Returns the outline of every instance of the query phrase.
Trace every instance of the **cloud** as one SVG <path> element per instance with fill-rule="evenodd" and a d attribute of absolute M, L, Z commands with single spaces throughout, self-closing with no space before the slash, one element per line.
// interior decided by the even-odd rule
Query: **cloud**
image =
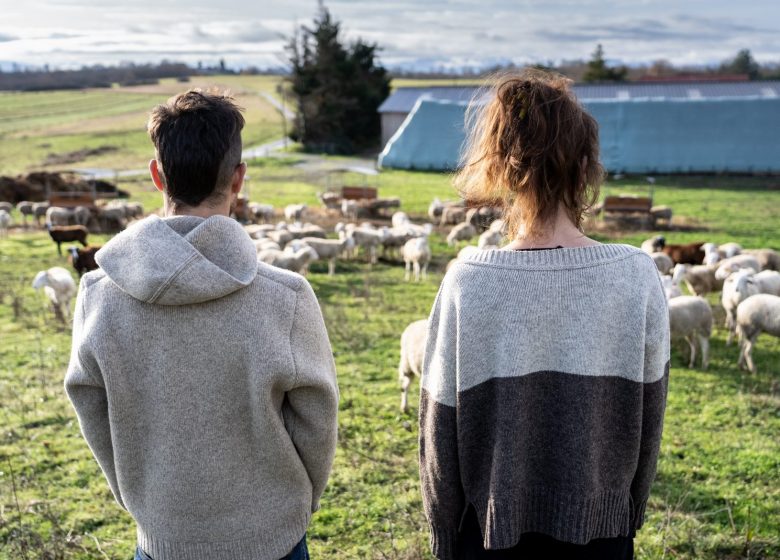
<path fill-rule="evenodd" d="M 0 34 L 0 42 L 7 42 L 14 41 L 18 39 L 19 38 L 14 36 L 1 33 Z"/>

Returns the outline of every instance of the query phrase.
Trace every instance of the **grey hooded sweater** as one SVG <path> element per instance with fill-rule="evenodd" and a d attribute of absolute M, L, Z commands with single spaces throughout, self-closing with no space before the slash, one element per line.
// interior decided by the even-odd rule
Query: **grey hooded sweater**
<path fill-rule="evenodd" d="M 479 252 L 456 264 L 446 275 L 431 313 L 422 380 L 420 415 L 420 467 L 423 501 L 430 526 L 433 555 L 441 559 L 457 558 L 459 526 L 469 503 L 475 508 L 487 549 L 511 548 L 525 531 L 542 533 L 562 541 L 583 544 L 595 538 L 632 536 L 641 525 L 656 467 L 662 431 L 669 367 L 669 330 L 667 304 L 654 262 L 637 248 L 618 244 L 552 250 L 524 251 L 491 250 Z"/>
<path fill-rule="evenodd" d="M 338 393 L 333 358 L 321 313 L 312 289 L 301 276 L 258 263 L 253 243 L 237 222 L 223 216 L 158 218 L 152 215 L 117 235 L 96 254 L 101 269 L 83 276 L 74 317 L 72 355 L 64 384 L 85 438 L 105 475 L 116 500 L 135 518 L 139 545 L 155 560 L 206 558 L 217 560 L 273 560 L 286 555 L 303 536 L 327 482 L 336 446 Z"/>

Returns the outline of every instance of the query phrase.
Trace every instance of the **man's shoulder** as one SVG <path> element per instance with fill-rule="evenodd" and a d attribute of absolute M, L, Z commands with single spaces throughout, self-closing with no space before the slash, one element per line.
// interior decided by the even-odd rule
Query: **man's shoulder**
<path fill-rule="evenodd" d="M 306 283 L 306 280 L 299 274 L 258 261 L 257 274 L 253 283 L 258 284 L 265 284 L 279 289 L 285 291 L 299 292 Z"/>

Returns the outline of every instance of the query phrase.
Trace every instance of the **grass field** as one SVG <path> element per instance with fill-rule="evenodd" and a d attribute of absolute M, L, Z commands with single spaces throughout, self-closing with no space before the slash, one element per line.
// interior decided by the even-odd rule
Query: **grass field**
<path fill-rule="evenodd" d="M 455 254 L 438 233 L 432 238 L 434 262 L 427 282 L 404 284 L 402 265 L 383 261 L 371 271 L 361 262 L 342 263 L 335 278 L 328 278 L 323 265 L 315 264 L 309 278 L 321 303 L 336 357 L 341 392 L 339 445 L 330 482 L 308 534 L 313 558 L 430 559 L 418 483 L 416 403 L 407 415 L 400 414 L 397 378 L 399 335 L 408 322 L 427 316 L 447 261 Z M 0 560 L 35 559 L 130 559 L 134 541 L 132 521 L 113 501 L 102 476 L 79 433 L 77 423 L 61 387 L 69 353 L 70 333 L 53 322 L 42 295 L 31 290 L 30 281 L 37 271 L 63 262 L 44 233 L 18 233 L 0 241 L 0 520 Z M 646 524 L 636 540 L 637 557 L 693 559 L 780 558 L 780 343 L 762 335 L 754 353 L 759 373 L 753 376 L 736 369 L 736 348 L 726 346 L 718 297 L 712 296 L 718 327 L 712 339 L 711 367 L 707 372 L 686 368 L 686 345 L 674 344 L 667 415 L 657 478 L 652 492 Z M 736 240 L 747 247 L 770 246 L 780 250 L 780 192 L 770 178 L 673 178 L 659 177 L 653 191 L 657 203 L 671 205 L 686 231 L 665 232 L 669 242 L 700 239 L 718 242 Z M 284 159 L 257 160 L 251 164 L 251 199 L 280 205 L 305 201 L 314 206 L 323 181 L 295 169 L 296 155 Z M 421 220 L 432 197 L 455 198 L 445 174 L 386 171 L 378 178 L 381 196 L 401 196 L 404 210 Z M 150 211 L 160 200 L 147 183 L 125 184 Z M 647 184 L 625 180 L 604 186 L 607 192 L 643 192 Z M 640 232 L 627 235 L 596 234 L 597 238 L 637 244 L 652 233 Z M 417 403 L 416 383 L 409 402 Z"/>

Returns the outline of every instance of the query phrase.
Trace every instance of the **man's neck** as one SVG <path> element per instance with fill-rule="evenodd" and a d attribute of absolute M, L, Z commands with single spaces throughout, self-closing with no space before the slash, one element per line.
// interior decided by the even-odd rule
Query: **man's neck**
<path fill-rule="evenodd" d="M 205 204 L 193 207 L 192 206 L 176 205 L 167 199 L 164 201 L 164 213 L 166 217 L 177 216 L 194 216 L 203 218 L 207 218 L 211 216 L 218 215 L 229 217 L 230 213 L 230 207 L 229 203 L 221 204 L 217 206 L 212 206 Z"/>

